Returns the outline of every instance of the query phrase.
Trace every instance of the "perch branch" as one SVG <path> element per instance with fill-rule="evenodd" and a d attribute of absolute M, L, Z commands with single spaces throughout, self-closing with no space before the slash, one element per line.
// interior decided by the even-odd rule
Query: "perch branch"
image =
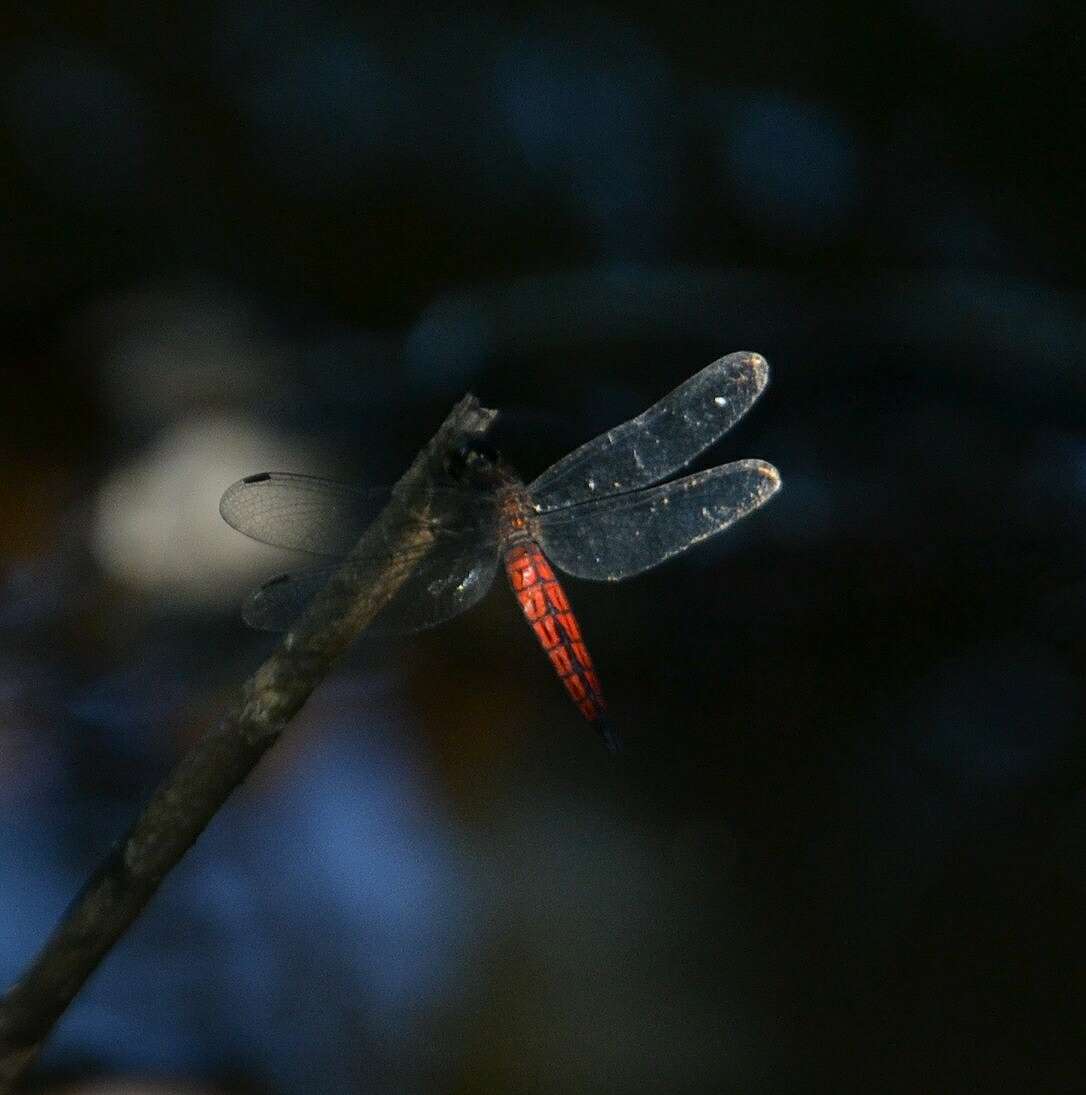
<path fill-rule="evenodd" d="M 323 591 L 317 595 L 274 652 L 241 689 L 240 696 L 221 721 L 200 740 L 163 781 L 130 831 L 92 876 L 21 979 L 0 1000 L 0 1095 L 10 1092 L 75 994 L 147 903 L 168 871 L 180 860 L 236 786 L 241 783 L 328 672 L 335 660 L 405 582 L 429 548 L 427 525 L 407 516 L 428 504 L 428 489 L 444 476 L 447 455 L 471 439 L 485 436 L 497 414 L 468 395 L 457 405 L 396 486 L 394 497 Z M 377 578 L 362 579 L 352 561 L 365 553 L 370 560 L 383 544 L 389 564 Z"/>

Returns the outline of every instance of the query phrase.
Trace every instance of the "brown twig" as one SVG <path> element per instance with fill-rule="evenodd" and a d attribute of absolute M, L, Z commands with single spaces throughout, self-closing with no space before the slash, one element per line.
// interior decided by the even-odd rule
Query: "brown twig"
<path fill-rule="evenodd" d="M 160 882 L 193 843 L 229 795 L 276 740 L 342 652 L 388 602 L 428 551 L 426 525 L 417 520 L 418 506 L 425 506 L 428 488 L 443 478 L 448 453 L 489 431 L 496 414 L 468 395 L 458 404 L 397 485 L 392 502 L 365 533 L 353 553 L 283 639 L 282 643 L 242 688 L 240 697 L 219 724 L 200 740 L 158 787 L 135 825 L 86 884 L 23 977 L 0 1000 L 0 1095 L 11 1091 L 76 993 L 153 895 Z M 389 564 L 379 576 L 362 581 L 352 560 L 365 554 L 369 560 L 384 547 Z"/>

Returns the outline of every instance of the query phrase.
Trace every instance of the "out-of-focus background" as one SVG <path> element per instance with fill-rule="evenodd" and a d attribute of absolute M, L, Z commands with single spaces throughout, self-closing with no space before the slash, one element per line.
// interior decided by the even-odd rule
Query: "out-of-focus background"
<path fill-rule="evenodd" d="M 4 392 L 0 455 L 0 981 L 12 981 L 171 763 L 214 719 L 274 641 L 242 627 L 237 606 L 248 587 L 298 561 L 246 541 L 219 521 L 217 499 L 229 482 L 255 470 L 307 470 L 375 485 L 393 481 L 465 389 L 506 412 L 497 438 L 527 478 L 729 350 L 760 350 L 774 370 L 769 392 L 703 464 L 757 456 L 779 466 L 786 486 L 769 508 L 689 556 L 623 585 L 568 584 L 629 752 L 614 764 L 568 702 L 504 587 L 460 620 L 409 640 L 360 643 L 174 873 L 61 1022 L 34 1075 L 39 1088 L 109 1079 L 229 1093 L 884 1092 L 1077 1089 L 1086 1061 L 1086 762 L 1081 681 L 1086 650 L 1086 310 L 1083 306 L 1081 30 L 1074 3 L 732 4 L 700 9 L 655 5 L 476 6 L 223 0 L 216 3 L 6 5 L 0 49 L 0 298 Z"/>

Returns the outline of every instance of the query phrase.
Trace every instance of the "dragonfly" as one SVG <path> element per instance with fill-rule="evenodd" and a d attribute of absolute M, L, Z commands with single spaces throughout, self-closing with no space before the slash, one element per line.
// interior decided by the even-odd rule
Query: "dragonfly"
<path fill-rule="evenodd" d="M 620 739 L 608 721 L 601 684 L 578 622 L 554 568 L 580 579 L 619 581 L 642 573 L 723 531 L 767 502 L 780 488 L 780 473 L 765 460 L 745 459 L 670 479 L 728 431 L 750 408 L 768 383 L 768 364 L 759 353 L 737 352 L 718 358 L 639 415 L 576 448 L 526 485 L 510 465 L 487 444 L 473 440 L 449 460 L 449 484 L 430 488 L 427 504 L 407 513 L 425 535 L 409 539 L 416 546 L 364 545 L 359 542 L 387 493 L 309 475 L 270 471 L 249 476 L 227 488 L 220 503 L 221 516 L 235 529 L 261 543 L 341 561 L 266 582 L 247 597 L 241 614 L 250 627 L 285 631 L 348 554 L 358 580 L 384 572 L 393 561 L 410 566 L 409 576 L 368 627 L 370 634 L 407 634 L 439 625 L 479 603 L 502 567 L 522 612 L 570 698 L 612 752 L 620 749 Z M 402 551 L 417 552 L 418 559 L 391 559 Z"/>

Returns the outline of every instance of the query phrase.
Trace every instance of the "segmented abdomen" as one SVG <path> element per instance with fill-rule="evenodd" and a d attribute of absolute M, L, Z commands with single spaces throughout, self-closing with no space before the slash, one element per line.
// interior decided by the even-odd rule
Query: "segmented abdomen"
<path fill-rule="evenodd" d="M 567 598 L 550 565 L 537 544 L 527 541 L 513 546 L 506 553 L 505 564 L 511 585 L 524 614 L 567 691 L 585 718 L 597 724 L 604 716 L 605 706 L 598 678 Z"/>

